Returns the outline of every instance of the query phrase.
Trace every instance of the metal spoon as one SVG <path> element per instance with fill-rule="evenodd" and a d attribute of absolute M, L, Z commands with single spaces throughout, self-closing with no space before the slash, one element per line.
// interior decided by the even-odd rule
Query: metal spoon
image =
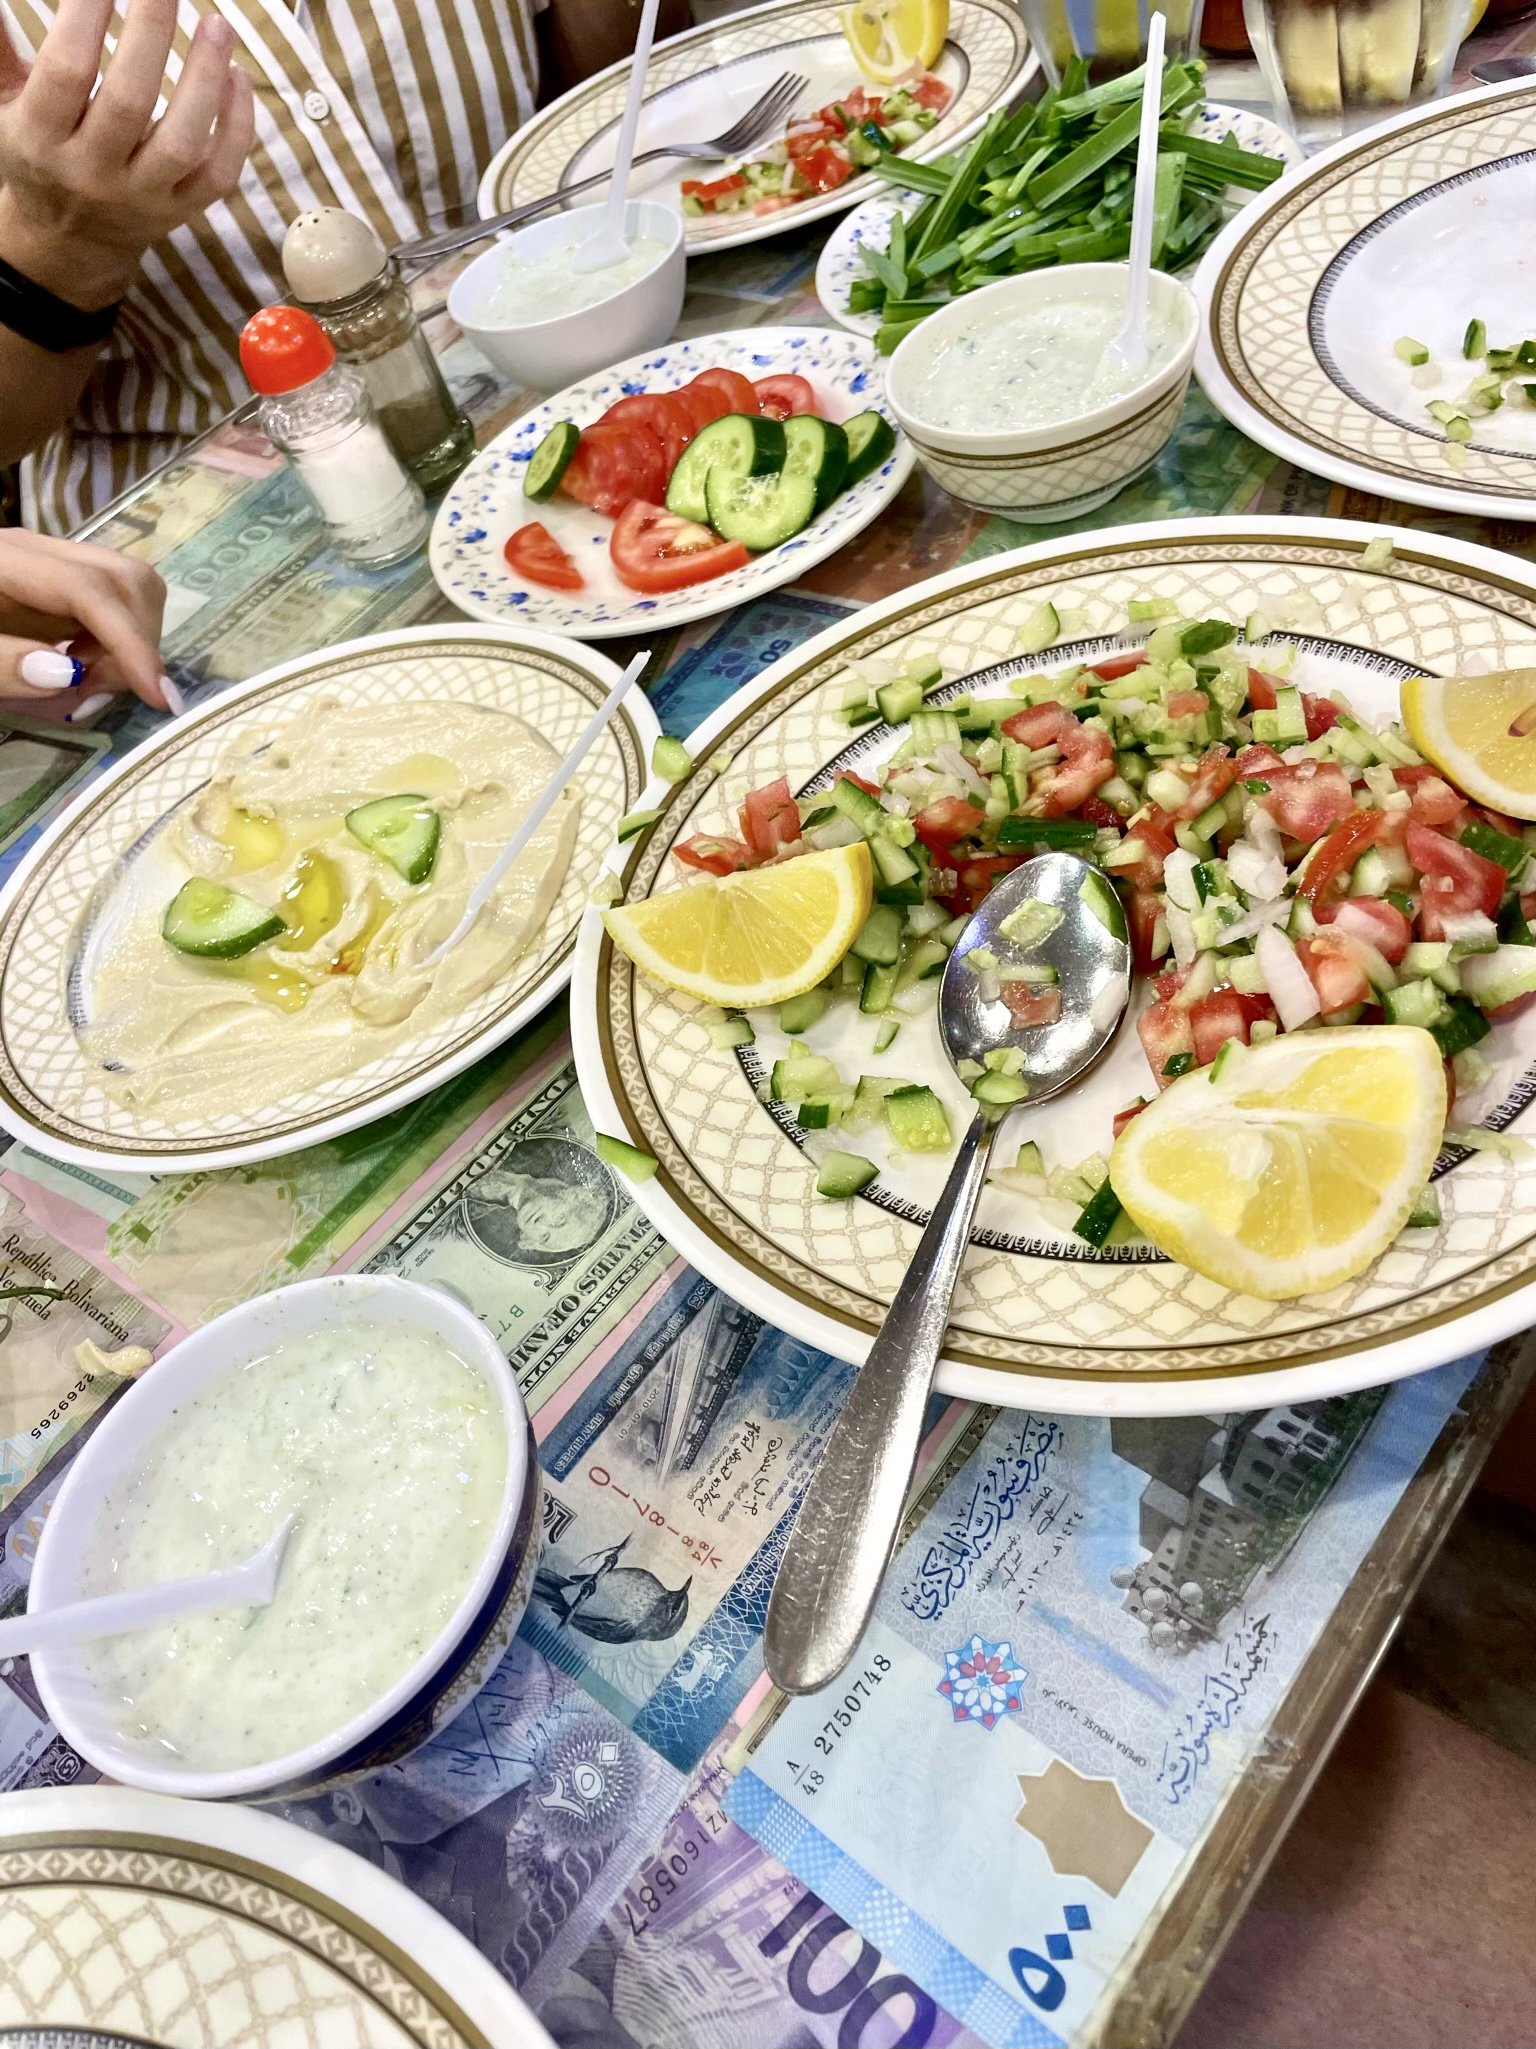
<path fill-rule="evenodd" d="M 978 1105 L 932 1216 L 811 1480 L 780 1566 L 765 1622 L 765 1658 L 772 1681 L 790 1693 L 812 1692 L 832 1681 L 850 1659 L 869 1619 L 888 1562 L 919 1448 L 924 1414 L 947 1328 L 950 1307 L 1000 1118 Z M 1073 855 L 1052 852 L 1024 863 L 996 886 L 960 936 L 943 976 L 938 997 L 941 1034 L 950 1060 L 981 1061 L 988 1050 L 1017 1046 L 1024 1055 L 1029 1107 L 1059 1093 L 1091 1067 L 1115 1034 L 1130 992 L 1130 954 L 1123 912 L 1113 891 L 1097 871 Z M 1005 1002 L 987 1000 L 983 980 L 966 961 L 976 947 L 990 948 L 1002 966 L 1026 961 L 1055 967 L 1063 1000 L 1059 1021 L 1018 1029 Z M 1022 953 L 1000 929 L 1009 915 L 1031 900 L 1061 909 L 1061 922 Z"/>

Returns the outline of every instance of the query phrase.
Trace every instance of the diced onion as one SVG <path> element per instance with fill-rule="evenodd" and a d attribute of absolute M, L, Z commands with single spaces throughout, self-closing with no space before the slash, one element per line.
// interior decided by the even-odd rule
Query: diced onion
<path fill-rule="evenodd" d="M 1291 1031 L 1320 1013 L 1320 1003 L 1311 979 L 1287 937 L 1274 926 L 1266 926 L 1257 936 L 1255 950 L 1270 995 L 1284 1029 Z"/>
<path fill-rule="evenodd" d="M 1224 945 L 1254 936 L 1267 927 L 1285 921 L 1292 907 L 1291 899 L 1277 897 L 1257 903 L 1230 925 L 1222 929 L 1221 940 Z"/>
<path fill-rule="evenodd" d="M 1245 825 L 1245 836 L 1265 857 L 1282 858 L 1282 836 L 1278 823 L 1262 802 L 1255 806 Z"/>
<path fill-rule="evenodd" d="M 911 804 L 909 799 L 897 791 L 888 788 L 881 791 L 878 800 L 884 809 L 895 816 L 904 817 L 910 815 Z"/>
<path fill-rule="evenodd" d="M 1478 943 L 1496 939 L 1496 926 L 1486 915 L 1475 913 L 1442 915 L 1441 921 L 1442 937 L 1452 943 Z"/>
<path fill-rule="evenodd" d="M 1193 962 L 1198 951 L 1190 914 L 1170 901 L 1165 904 L 1163 915 L 1176 962 L 1181 967 L 1187 967 Z"/>
<path fill-rule="evenodd" d="M 1226 855 L 1227 870 L 1232 881 L 1249 896 L 1266 900 L 1278 897 L 1284 889 L 1286 874 L 1284 863 L 1278 852 L 1266 852 L 1247 839 L 1239 839 L 1232 844 Z"/>
<path fill-rule="evenodd" d="M 1095 1034 L 1108 1030 L 1113 1023 L 1123 1005 L 1118 984 L 1112 982 L 1107 984 L 1097 993 L 1090 1007 L 1090 1021 Z"/>
<path fill-rule="evenodd" d="M 1166 857 L 1164 864 L 1164 885 L 1170 907 L 1191 914 L 1200 910 L 1201 900 L 1194 878 L 1194 870 L 1197 864 L 1193 855 L 1183 848 L 1174 848 Z"/>
<path fill-rule="evenodd" d="M 956 777 L 970 790 L 984 797 L 990 795 L 990 785 L 956 747 L 946 744 L 935 751 L 934 759 L 945 772 Z"/>

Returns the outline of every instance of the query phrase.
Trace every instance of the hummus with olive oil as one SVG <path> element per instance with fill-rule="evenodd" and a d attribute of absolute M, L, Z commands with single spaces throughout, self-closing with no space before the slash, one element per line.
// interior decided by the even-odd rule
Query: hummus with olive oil
<path fill-rule="evenodd" d="M 81 1043 L 115 1100 L 175 1124 L 264 1109 L 442 1031 L 512 969 L 541 931 L 571 861 L 582 801 L 574 785 L 566 792 L 459 944 L 431 969 L 421 964 L 457 925 L 469 894 L 556 772 L 561 757 L 517 716 L 447 701 L 359 707 L 322 698 L 278 730 L 244 730 L 213 779 L 186 804 L 163 838 L 168 859 L 155 859 L 157 887 L 134 886 L 128 914 L 91 947 Z M 287 931 L 236 959 L 211 959 L 180 952 L 161 935 L 165 907 L 187 876 L 209 877 L 278 912 Z M 372 799 L 418 795 L 441 819 L 432 872 L 415 886 L 350 833 L 344 816 Z"/>

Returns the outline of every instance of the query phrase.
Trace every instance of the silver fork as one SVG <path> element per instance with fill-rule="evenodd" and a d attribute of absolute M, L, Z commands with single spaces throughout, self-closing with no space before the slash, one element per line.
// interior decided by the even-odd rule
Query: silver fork
<path fill-rule="evenodd" d="M 665 157 L 722 160 L 741 154 L 787 118 L 791 107 L 808 82 L 804 76 L 784 73 L 732 127 L 710 141 L 672 143 L 640 153 L 633 160 L 634 168 Z M 599 171 L 543 197 L 490 219 L 479 220 L 397 247 L 393 253 L 400 263 L 413 265 L 431 260 L 522 223 L 564 203 L 576 195 L 608 182 L 609 171 Z"/>

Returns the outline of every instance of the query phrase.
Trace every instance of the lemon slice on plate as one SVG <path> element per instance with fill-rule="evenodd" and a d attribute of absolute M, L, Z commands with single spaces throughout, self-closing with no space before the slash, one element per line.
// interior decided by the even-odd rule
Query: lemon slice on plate
<path fill-rule="evenodd" d="M 1407 679 L 1401 686 L 1401 714 L 1410 737 L 1420 752 L 1475 800 L 1522 819 L 1536 820 L 1536 669 L 1516 669 L 1485 675 L 1444 679 L 1424 677 Z"/>
<path fill-rule="evenodd" d="M 916 66 L 926 70 L 936 62 L 944 46 L 949 26 L 949 0 L 859 0 L 839 11 L 843 31 L 861 71 L 873 84 L 894 85 Z"/>
<path fill-rule="evenodd" d="M 840 962 L 870 912 L 873 890 L 871 857 L 866 843 L 862 842 L 683 887 L 604 912 L 605 925 L 617 945 L 648 975 L 669 986 L 732 1010 L 775 1004 L 815 987 Z"/>
<path fill-rule="evenodd" d="M 1448 1098 L 1440 1052 L 1430 1033 L 1414 1027 L 1364 1026 L 1297 1032 L 1245 1049 L 1233 1042 L 1214 1066 L 1179 1078 L 1124 1128 L 1110 1159 L 1110 1181 L 1125 1210 L 1160 1248 L 1196 1271 L 1236 1291 L 1279 1301 L 1326 1290 L 1362 1272 L 1398 1235 L 1428 1177 L 1442 1140 Z"/>

